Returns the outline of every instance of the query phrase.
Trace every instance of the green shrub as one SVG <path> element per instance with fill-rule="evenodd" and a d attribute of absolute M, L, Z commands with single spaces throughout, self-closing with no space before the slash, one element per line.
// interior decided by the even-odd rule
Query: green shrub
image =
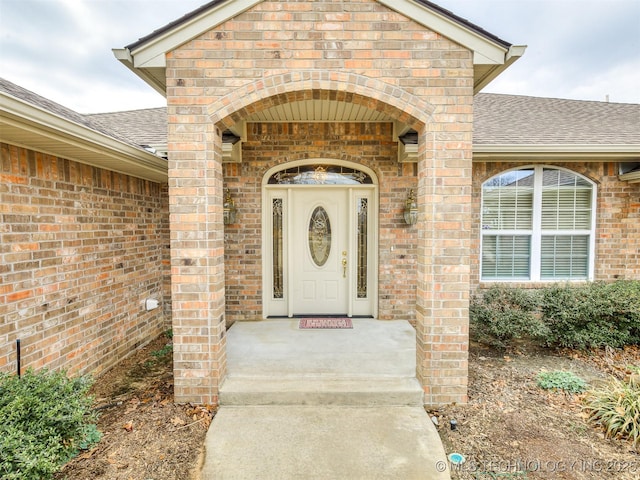
<path fill-rule="evenodd" d="M 539 295 L 536 290 L 527 290 L 499 285 L 495 285 L 481 294 L 472 296 L 470 307 L 470 333 L 472 338 L 481 342 L 500 347 L 507 347 L 512 340 L 525 337 L 535 339 L 541 339 L 546 337 L 548 330 L 537 314 Z"/>
<path fill-rule="evenodd" d="M 590 421 L 604 428 L 606 436 L 610 438 L 620 438 L 629 440 L 636 451 L 640 452 L 640 382 L 632 380 L 626 381 L 619 380 L 614 378 L 605 386 L 588 392 L 584 400 L 584 407 Z"/>
<path fill-rule="evenodd" d="M 614 347 L 640 343 L 640 281 L 619 281 L 612 283 L 591 283 L 577 286 L 563 285 L 553 285 L 542 290 L 541 312 L 543 320 L 549 329 L 549 335 L 545 341 L 547 345 L 584 349 L 607 346 Z"/>
<path fill-rule="evenodd" d="M 36 373 L 30 369 L 20 377 L 0 372 L 0 452 L 0 478 L 8 480 L 32 480 L 48 479 L 67 461 L 80 450 L 99 440 L 100 434 L 93 423 L 95 417 L 91 410 L 92 398 L 87 395 L 92 381 L 87 377 L 67 378 L 65 372 L 52 372 L 45 370 Z"/>
<path fill-rule="evenodd" d="M 584 380 L 573 373 L 568 371 L 553 371 L 549 372 L 540 372 L 537 377 L 537 383 L 539 387 L 546 390 L 563 391 L 569 393 L 581 393 L 585 391 L 587 386 Z"/>

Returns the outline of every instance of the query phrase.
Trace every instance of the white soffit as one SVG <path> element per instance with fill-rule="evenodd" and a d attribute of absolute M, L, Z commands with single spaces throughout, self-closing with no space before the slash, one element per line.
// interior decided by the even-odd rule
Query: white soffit
<path fill-rule="evenodd" d="M 62 158 L 159 183 L 166 183 L 168 167 L 167 161 L 132 145 L 127 144 L 107 135 L 6 94 L 0 91 L 0 141 Z"/>
<path fill-rule="evenodd" d="M 278 105 L 250 115 L 246 118 L 246 122 L 286 122 L 291 121 L 302 122 L 393 122 L 392 118 L 385 114 L 369 108 L 363 105 L 333 100 L 304 100 Z"/>

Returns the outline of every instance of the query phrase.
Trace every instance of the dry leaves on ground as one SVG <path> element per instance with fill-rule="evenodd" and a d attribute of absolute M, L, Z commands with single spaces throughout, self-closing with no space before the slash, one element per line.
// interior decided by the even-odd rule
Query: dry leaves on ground
<path fill-rule="evenodd" d="M 541 390 L 536 383 L 537 373 L 542 370 L 570 370 L 592 383 L 624 370 L 624 365 L 640 365 L 640 351 L 636 348 L 587 354 L 565 351 L 560 356 L 544 351 L 504 356 L 475 346 L 470 354 L 470 375 L 469 404 L 465 406 L 450 406 L 434 412 L 439 421 L 439 429 L 446 451 L 462 453 L 466 458 L 466 463 L 452 469 L 452 479 L 518 478 L 575 480 L 594 479 L 636 480 L 640 473 L 640 455 L 632 451 L 629 443 L 604 438 L 603 432 L 586 423 L 580 396 Z M 457 419 L 457 430 L 451 430 L 450 419 Z"/>
<path fill-rule="evenodd" d="M 216 410 L 209 406 L 177 405 L 173 403 L 173 385 L 171 352 L 163 356 L 151 355 L 166 345 L 167 339 L 162 336 L 154 342 L 97 379 L 92 390 L 100 416 L 98 426 L 103 435 L 102 439 L 92 450 L 84 452 L 67 464 L 57 476 L 57 480 L 139 480 L 190 480 L 197 467 L 205 435 Z"/>

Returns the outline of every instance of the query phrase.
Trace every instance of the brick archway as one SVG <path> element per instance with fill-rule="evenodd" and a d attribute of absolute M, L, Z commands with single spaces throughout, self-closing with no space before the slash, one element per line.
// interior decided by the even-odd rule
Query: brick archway
<path fill-rule="evenodd" d="M 428 122 L 436 107 L 421 98 L 417 97 L 398 87 L 382 81 L 352 73 L 319 71 L 293 72 L 271 76 L 252 82 L 213 102 L 207 110 L 212 122 L 224 129 L 229 128 L 250 115 L 268 108 L 286 103 L 313 99 L 341 101 L 365 106 L 373 110 L 386 114 L 418 131 Z"/>
<path fill-rule="evenodd" d="M 465 254 L 469 249 L 469 227 L 471 216 L 471 90 L 460 93 L 455 103 L 434 93 L 434 104 L 392 84 L 352 73 L 314 70 L 278 74 L 253 81 L 224 96 L 213 98 L 203 112 L 201 128 L 193 137 L 198 137 L 197 153 L 186 153 L 186 158 L 198 157 L 186 178 L 184 171 L 174 170 L 185 188 L 171 190 L 173 197 L 186 205 L 185 211 L 198 213 L 178 215 L 171 229 L 184 230 L 187 247 L 178 250 L 179 242 L 172 243 L 172 259 L 178 265 L 172 278 L 174 294 L 174 329 L 180 337 L 191 341 L 174 353 L 176 399 L 217 404 L 219 387 L 226 375 L 224 228 L 222 221 L 223 187 L 222 160 L 223 154 L 221 133 L 254 114 L 275 106 L 312 99 L 324 99 L 363 105 L 418 131 L 417 201 L 419 209 L 418 222 L 415 227 L 417 250 L 416 320 L 417 374 L 425 393 L 425 403 L 431 405 L 466 401 L 468 330 L 469 261 Z M 192 195 L 194 185 L 202 186 L 203 197 L 194 202 Z M 193 233 L 187 228 L 197 228 L 204 241 L 192 242 Z M 193 221 L 193 225 L 182 222 L 182 218 Z M 182 144 L 191 150 L 195 146 Z"/>

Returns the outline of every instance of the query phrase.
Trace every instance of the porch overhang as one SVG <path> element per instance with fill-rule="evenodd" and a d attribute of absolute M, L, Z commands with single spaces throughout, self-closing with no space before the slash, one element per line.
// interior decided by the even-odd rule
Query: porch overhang
<path fill-rule="evenodd" d="M 115 57 L 129 69 L 162 95 L 166 96 L 166 55 L 181 45 L 197 37 L 258 4 L 262 0 L 213 0 L 207 4 L 125 47 L 112 49 Z M 524 54 L 526 46 L 514 46 L 427 0 L 377 0 L 382 4 L 399 13 L 467 48 L 473 52 L 474 78 L 474 93 L 479 92 L 514 62 Z"/>
<path fill-rule="evenodd" d="M 4 92 L 0 92 L 0 141 L 62 158 L 159 183 L 166 183 L 168 168 L 167 161 L 139 147 L 121 141 L 111 136 L 98 131 L 15 97 Z"/>

